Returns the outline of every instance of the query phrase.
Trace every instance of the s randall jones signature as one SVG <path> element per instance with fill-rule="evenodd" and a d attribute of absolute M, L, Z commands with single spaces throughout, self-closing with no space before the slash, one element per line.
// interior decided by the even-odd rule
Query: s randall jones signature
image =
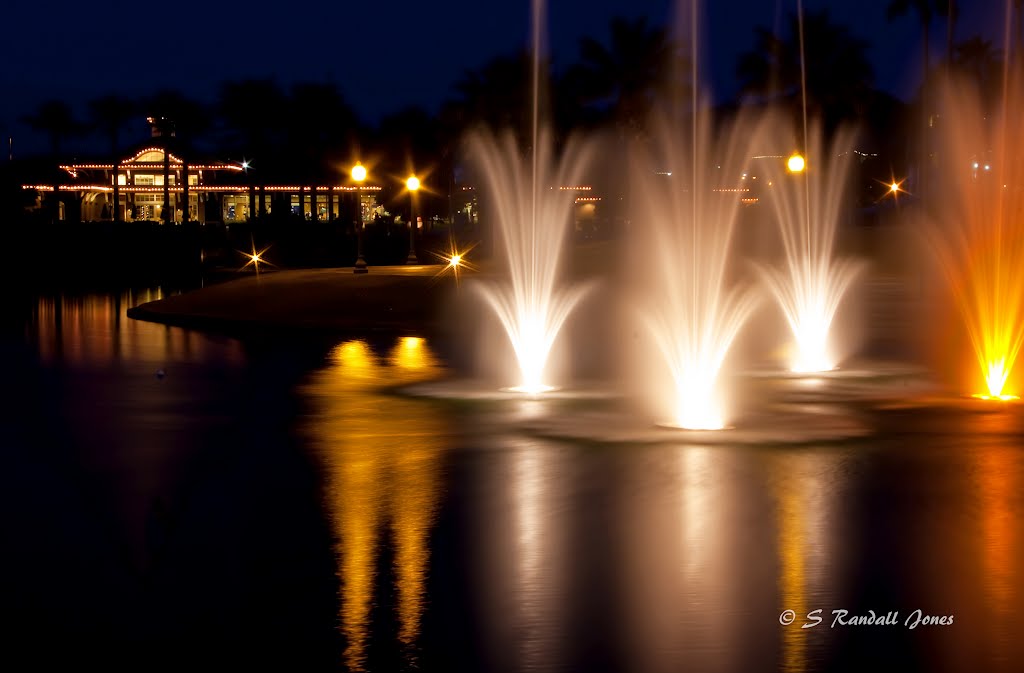
<path fill-rule="evenodd" d="M 833 609 L 829 615 L 819 608 L 806 613 L 799 627 L 803 629 L 813 628 L 827 622 L 829 628 L 871 626 L 878 627 L 900 627 L 912 630 L 918 627 L 941 627 L 953 625 L 954 621 L 954 614 L 936 615 L 926 613 L 921 609 L 917 609 L 903 617 L 899 611 L 876 612 L 870 609 L 866 614 L 851 614 L 847 609 Z M 784 626 L 794 625 L 798 616 L 794 610 L 786 609 L 779 615 L 779 623 Z"/>

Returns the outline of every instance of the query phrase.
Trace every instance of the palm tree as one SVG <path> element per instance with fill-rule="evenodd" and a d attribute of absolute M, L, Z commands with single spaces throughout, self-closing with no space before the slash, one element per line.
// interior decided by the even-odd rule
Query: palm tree
<path fill-rule="evenodd" d="M 922 37 L 922 82 L 920 98 L 921 111 L 920 144 L 921 167 L 917 189 L 920 196 L 925 194 L 926 187 L 926 168 L 931 153 L 928 146 L 928 133 L 930 114 L 929 85 L 930 73 L 930 27 L 936 15 L 945 13 L 947 17 L 947 63 L 952 63 L 952 37 L 953 15 L 949 0 L 890 0 L 887 11 L 887 17 L 890 21 L 914 11 L 921 23 Z"/>
<path fill-rule="evenodd" d="M 887 19 L 891 21 L 904 16 L 912 12 L 916 14 L 921 24 L 923 57 L 923 73 L 926 78 L 929 70 L 930 52 L 930 27 L 936 14 L 940 14 L 947 10 L 946 0 L 891 0 L 887 9 Z"/>
<path fill-rule="evenodd" d="M 116 158 L 120 150 L 119 143 L 120 132 L 128 121 L 135 116 L 135 102 L 114 94 L 109 94 L 90 101 L 88 105 L 91 126 L 107 137 L 110 143 L 110 156 Z"/>
<path fill-rule="evenodd" d="M 319 173 L 328 156 L 341 152 L 357 134 L 358 122 L 356 114 L 334 83 L 301 83 L 293 86 L 288 103 L 287 117 L 284 121 L 288 128 L 289 144 L 296 165 L 305 167 L 305 180 Z"/>
<path fill-rule="evenodd" d="M 146 116 L 154 119 L 158 129 L 165 136 L 175 136 L 177 145 L 189 147 L 211 127 L 211 116 L 205 105 L 194 100 L 175 90 L 162 90 L 144 101 L 141 107 Z"/>
<path fill-rule="evenodd" d="M 955 50 L 954 68 L 964 75 L 966 79 L 976 84 L 977 90 L 981 92 L 984 99 L 985 109 L 991 110 L 991 106 L 995 101 L 1000 92 L 1002 84 L 1002 77 L 1003 57 L 999 49 L 995 48 L 992 41 L 978 36 L 974 36 L 956 45 Z"/>
<path fill-rule="evenodd" d="M 943 3 L 946 7 L 947 27 L 946 62 L 948 67 L 952 67 L 954 56 L 954 33 L 955 23 L 958 17 L 958 9 L 955 0 L 937 0 L 937 7 L 941 8 Z"/>
<path fill-rule="evenodd" d="M 579 47 L 579 63 L 566 73 L 566 78 L 575 82 L 585 105 L 605 112 L 626 135 L 639 135 L 647 117 L 657 105 L 659 97 L 675 82 L 663 74 L 668 70 L 677 69 L 673 74 L 678 76 L 681 64 L 672 60 L 679 55 L 663 27 L 649 25 L 645 16 L 634 19 L 616 17 L 611 20 L 607 44 L 590 37 L 582 38 Z"/>
<path fill-rule="evenodd" d="M 1016 50 L 1018 53 L 1014 55 L 1018 57 L 1023 43 L 1024 45 L 1024 0 L 1013 0 L 1013 4 L 1016 14 Z"/>
<path fill-rule="evenodd" d="M 443 114 L 456 127 L 465 129 L 481 123 L 495 129 L 508 128 L 516 130 L 523 139 L 529 137 L 531 125 L 532 61 L 530 54 L 524 53 L 496 56 L 478 69 L 466 71 L 454 86 L 458 97 L 445 103 Z M 537 87 L 540 94 L 544 94 L 544 87 Z M 542 67 L 541 72 L 548 72 L 547 68 Z"/>
<path fill-rule="evenodd" d="M 809 11 L 804 14 L 804 51 L 803 56 L 805 76 L 801 77 L 801 61 L 799 17 L 792 13 L 789 17 L 785 34 L 780 36 L 762 27 L 757 27 L 754 49 L 741 55 L 737 65 L 737 73 L 743 93 L 767 104 L 782 102 L 798 110 L 800 106 L 802 82 L 805 86 L 809 114 L 825 119 L 827 129 L 832 130 L 846 117 L 863 115 L 871 99 L 874 71 L 867 57 L 867 42 L 853 35 L 847 27 L 833 22 L 826 11 L 815 12 Z"/>
<path fill-rule="evenodd" d="M 58 158 L 61 152 L 63 142 L 80 130 L 80 124 L 75 120 L 72 110 L 67 103 L 57 100 L 49 100 L 41 104 L 34 113 L 25 117 L 24 121 L 34 130 L 48 135 L 51 147 L 51 154 L 54 159 Z"/>
<path fill-rule="evenodd" d="M 217 109 L 218 114 L 225 127 L 226 145 L 240 157 L 255 157 L 266 166 L 276 162 L 269 161 L 271 154 L 286 146 L 285 127 L 289 104 L 288 98 L 274 81 L 266 79 L 225 82 L 221 89 Z"/>

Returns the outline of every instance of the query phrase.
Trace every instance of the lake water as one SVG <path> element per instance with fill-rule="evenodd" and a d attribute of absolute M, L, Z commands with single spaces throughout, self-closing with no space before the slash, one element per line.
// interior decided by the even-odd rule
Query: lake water
<path fill-rule="evenodd" d="M 446 671 L 1019 671 L 1024 664 L 1024 592 L 1024 438 L 1018 412 L 958 413 L 908 409 L 873 414 L 870 438 L 818 446 L 695 446 L 679 441 L 629 444 L 543 439 L 491 421 L 506 402 L 445 402 L 390 394 L 388 388 L 446 376 L 441 346 L 415 337 L 340 341 L 238 341 L 126 319 L 127 307 L 161 296 L 154 289 L 113 294 L 33 296 L 14 305 L 3 324 L 4 402 L 0 410 L 1 590 L 8 621 L 0 657 L 9 671 L 92 665 L 137 670 L 279 668 L 283 670 Z M 880 624 L 838 624 L 834 609 L 887 622 Z M 529 414 L 574 413 L 541 400 L 520 410 Z M 910 626 L 917 610 L 953 623 Z M 793 625 L 779 623 L 784 609 L 795 612 Z"/>

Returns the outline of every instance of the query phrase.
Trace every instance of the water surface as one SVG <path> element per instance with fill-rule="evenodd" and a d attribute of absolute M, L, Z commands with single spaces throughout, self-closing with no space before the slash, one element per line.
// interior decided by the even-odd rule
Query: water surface
<path fill-rule="evenodd" d="M 706 447 L 677 443 L 634 445 L 551 441 L 494 421 L 503 403 L 526 415 L 573 413 L 573 406 L 546 402 L 454 403 L 395 396 L 388 388 L 448 374 L 437 344 L 414 338 L 244 342 L 126 319 L 128 306 L 158 297 L 157 289 L 113 294 L 40 296 L 20 305 L 0 341 L 7 365 L 0 423 L 1 592 L 15 627 L 6 631 L 3 658 L 37 664 L 95 664 L 142 670 L 195 666 L 197 661 L 232 669 L 279 664 L 292 670 L 555 671 L 703 671 L 1020 670 L 1024 545 L 1024 459 L 1018 413 L 954 414 L 908 409 L 874 415 L 875 436 L 852 444 L 793 447 Z M 895 625 L 831 626 L 838 608 L 855 615 L 898 613 Z M 916 609 L 932 615 L 954 615 L 951 626 L 905 626 Z M 798 628 L 816 608 L 824 621 L 814 628 Z M 778 622 L 786 608 L 797 614 L 793 625 Z"/>

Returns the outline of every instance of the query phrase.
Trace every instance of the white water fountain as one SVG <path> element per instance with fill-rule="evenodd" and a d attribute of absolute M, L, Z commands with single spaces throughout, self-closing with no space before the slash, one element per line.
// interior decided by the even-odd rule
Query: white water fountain
<path fill-rule="evenodd" d="M 831 328 L 839 306 L 862 268 L 859 261 L 837 257 L 835 250 L 837 231 L 842 215 L 849 206 L 845 194 L 853 158 L 853 135 L 848 129 L 840 130 L 827 150 L 820 125 L 816 124 L 805 137 L 804 159 L 791 167 L 781 160 L 770 164 L 764 177 L 768 185 L 763 191 L 764 197 L 770 204 L 782 242 L 783 258 L 780 265 L 763 265 L 759 267 L 766 285 L 784 314 L 793 339 L 793 354 L 789 367 L 795 373 L 810 373 L 830 371 L 836 367 L 835 345 L 832 341 Z M 786 136 L 785 132 L 773 131 L 771 137 Z"/>
<path fill-rule="evenodd" d="M 559 159 L 555 158 L 549 133 L 535 130 L 532 151 L 521 151 L 512 132 L 496 135 L 490 131 L 479 131 L 469 138 L 470 151 L 482 174 L 496 234 L 496 242 L 504 264 L 505 279 L 481 283 L 476 286 L 501 323 L 514 351 L 519 371 L 519 381 L 511 390 L 535 395 L 552 389 L 545 383 L 544 376 L 551 349 L 566 319 L 588 289 L 584 284 L 569 284 L 562 278 L 564 247 L 574 206 L 572 195 L 559 187 L 580 184 L 590 155 L 589 146 L 579 142 L 570 141 Z"/>
<path fill-rule="evenodd" d="M 709 430 L 725 428 L 727 410 L 719 379 L 726 358 L 738 334 L 755 306 L 755 293 L 750 285 L 732 281 L 730 274 L 732 240 L 741 203 L 737 189 L 758 125 L 742 117 L 714 132 L 709 108 L 695 106 L 690 124 L 681 125 L 662 118 L 652 124 L 652 142 L 637 151 L 633 159 L 634 232 L 630 240 L 639 283 L 630 298 L 653 346 L 654 362 L 648 361 L 642 375 L 652 377 L 655 411 L 673 425 L 690 429 Z"/>

